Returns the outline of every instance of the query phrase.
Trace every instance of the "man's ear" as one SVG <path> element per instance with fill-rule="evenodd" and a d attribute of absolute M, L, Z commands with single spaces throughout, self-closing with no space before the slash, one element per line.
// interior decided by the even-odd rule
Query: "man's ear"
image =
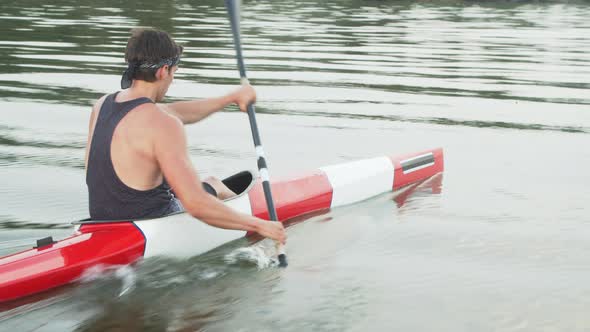
<path fill-rule="evenodd" d="M 164 65 L 157 70 L 156 74 L 156 78 L 159 80 L 166 78 L 169 73 L 169 67 L 168 65 Z"/>

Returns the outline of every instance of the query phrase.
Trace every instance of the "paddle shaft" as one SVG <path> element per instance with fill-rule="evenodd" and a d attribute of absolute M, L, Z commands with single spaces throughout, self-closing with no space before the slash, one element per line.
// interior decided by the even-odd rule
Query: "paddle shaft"
<path fill-rule="evenodd" d="M 260 177 L 261 175 L 263 189 L 270 220 L 274 221 L 278 221 L 271 190 L 269 179 L 269 174 L 256 120 L 255 110 L 253 104 L 247 105 L 247 111 L 253 139 L 258 160 L 257 161 Z M 242 84 L 248 84 L 245 65 L 243 59 L 240 34 L 239 19 L 239 12 L 237 0 L 225 0 L 230 20 L 238 67 Z M 287 266 L 287 261 L 283 246 L 277 242 L 277 246 L 279 266 L 283 267 Z"/>

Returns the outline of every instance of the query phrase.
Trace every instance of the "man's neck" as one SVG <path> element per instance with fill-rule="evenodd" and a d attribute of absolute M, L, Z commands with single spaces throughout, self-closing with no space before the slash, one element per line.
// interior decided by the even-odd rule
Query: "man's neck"
<path fill-rule="evenodd" d="M 123 100 L 122 101 L 130 100 L 142 97 L 146 97 L 150 99 L 155 102 L 157 101 L 159 86 L 158 84 L 148 82 L 141 80 L 134 80 L 130 88 L 124 90 L 119 94 Z"/>

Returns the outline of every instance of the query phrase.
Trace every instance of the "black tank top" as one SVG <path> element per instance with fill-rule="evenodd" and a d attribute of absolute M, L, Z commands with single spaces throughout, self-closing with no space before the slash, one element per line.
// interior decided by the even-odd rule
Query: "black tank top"
<path fill-rule="evenodd" d="M 153 103 L 150 99 L 144 97 L 119 103 L 114 100 L 118 92 L 108 96 L 104 101 L 97 119 L 90 148 L 86 178 L 89 195 L 89 212 L 92 220 L 123 220 L 160 217 L 175 212 L 183 211 L 182 205 L 175 197 L 170 187 L 165 181 L 155 188 L 148 190 L 137 190 L 129 187 L 122 182 L 115 172 L 111 157 L 111 144 L 114 131 L 121 120 L 132 110 L 138 106 L 147 103 Z"/>

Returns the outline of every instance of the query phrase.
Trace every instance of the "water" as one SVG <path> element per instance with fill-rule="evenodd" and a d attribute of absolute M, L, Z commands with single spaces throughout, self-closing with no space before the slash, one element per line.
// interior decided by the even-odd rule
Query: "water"
<path fill-rule="evenodd" d="M 188 261 L 150 260 L 137 267 L 89 275 L 94 281 L 61 289 L 18 306 L 2 306 L 0 330 L 27 331 L 367 331 L 589 331 L 590 224 L 590 174 L 590 6 L 587 2 L 551 3 L 528 2 L 260 1 L 243 4 L 242 33 L 249 75 L 258 92 L 258 120 L 272 175 L 284 175 L 333 163 L 382 155 L 395 155 L 440 146 L 445 147 L 445 174 L 401 195 L 386 194 L 358 204 L 307 218 L 289 229 L 289 269 L 264 268 L 268 243 L 259 243 L 244 252 L 245 240 Z M 108 0 L 101 2 L 55 0 L 46 4 L 27 0 L 0 4 L 0 57 L 4 60 L 0 70 L 0 255 L 30 247 L 35 239 L 49 235 L 59 238 L 69 235 L 69 221 L 87 217 L 83 162 L 90 106 L 95 99 L 117 89 L 124 66 L 122 55 L 131 27 L 156 26 L 173 34 L 186 48 L 176 81 L 169 91 L 170 100 L 215 96 L 230 90 L 238 83 L 228 22 L 221 1 L 125 2 Z M 191 157 L 202 175 L 226 176 L 238 170 L 256 168 L 247 117 L 231 108 L 187 129 Z"/>

